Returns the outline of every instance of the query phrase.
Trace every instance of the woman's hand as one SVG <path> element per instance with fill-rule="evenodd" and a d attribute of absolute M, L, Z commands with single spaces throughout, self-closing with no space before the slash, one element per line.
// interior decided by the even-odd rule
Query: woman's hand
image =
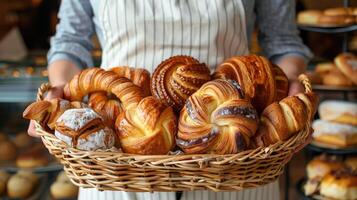
<path fill-rule="evenodd" d="M 52 87 L 48 92 L 45 98 L 45 100 L 49 100 L 57 98 L 63 98 L 63 90 L 64 86 L 55 86 L 57 87 Z M 30 120 L 30 125 L 29 123 L 28 131 L 27 129 L 29 135 L 35 137 L 39 137 L 36 133 L 35 126 L 35 122 L 34 120 Z"/>

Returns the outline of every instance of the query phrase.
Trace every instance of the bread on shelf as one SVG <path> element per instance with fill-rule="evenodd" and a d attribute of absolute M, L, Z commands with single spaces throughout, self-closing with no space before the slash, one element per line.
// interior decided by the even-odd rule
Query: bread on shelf
<path fill-rule="evenodd" d="M 357 199 L 357 173 L 349 171 L 341 170 L 342 171 L 333 172 L 327 175 L 322 179 L 320 187 L 320 194 L 325 197 L 330 198 L 337 199 L 350 200 Z"/>
<path fill-rule="evenodd" d="M 9 198 L 24 199 L 32 195 L 39 181 L 38 176 L 28 171 L 20 171 L 15 174 L 16 175 L 11 176 L 7 184 L 7 193 Z"/>
<path fill-rule="evenodd" d="M 331 100 L 328 100 L 321 102 L 318 109 L 319 113 L 320 119 L 327 121 L 328 121 L 356 126 L 357 126 L 357 103 L 348 101 Z"/>
<path fill-rule="evenodd" d="M 357 56 L 351 53 L 344 53 L 340 54 L 336 57 L 335 57 L 334 61 L 338 69 L 355 84 L 357 85 Z"/>
<path fill-rule="evenodd" d="M 78 194 L 78 187 L 74 185 L 73 184 L 70 180 L 65 174 L 63 170 L 62 172 L 59 173 L 56 180 L 50 187 L 50 189 L 51 197 L 56 200 L 57 198 L 58 200 L 65 199 L 73 199 L 77 198 Z"/>

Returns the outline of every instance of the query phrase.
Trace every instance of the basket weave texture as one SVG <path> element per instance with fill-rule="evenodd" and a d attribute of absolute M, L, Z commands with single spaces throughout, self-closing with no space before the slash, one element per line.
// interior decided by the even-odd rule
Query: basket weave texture
<path fill-rule="evenodd" d="M 267 147 L 262 147 L 252 150 L 247 150 L 236 154 L 222 155 L 205 154 L 187 155 L 136 155 L 110 151 L 83 151 L 68 147 L 66 144 L 47 131 L 36 122 L 36 131 L 41 137 L 43 142 L 51 154 L 58 158 L 64 166 L 64 170 L 73 183 L 79 187 L 92 188 L 96 188 L 100 190 L 112 190 L 133 192 L 176 191 L 210 190 L 215 191 L 236 191 L 248 188 L 252 188 L 267 184 L 277 179 L 283 172 L 284 165 L 290 160 L 294 153 L 304 145 L 308 139 L 311 133 L 311 125 L 309 121 L 304 129 L 286 141 L 276 143 Z M 37 100 L 43 100 L 44 95 L 50 88 L 50 84 L 44 83 L 38 90 Z M 311 92 L 311 85 L 306 76 L 301 76 L 300 80 L 305 87 L 306 92 Z"/>

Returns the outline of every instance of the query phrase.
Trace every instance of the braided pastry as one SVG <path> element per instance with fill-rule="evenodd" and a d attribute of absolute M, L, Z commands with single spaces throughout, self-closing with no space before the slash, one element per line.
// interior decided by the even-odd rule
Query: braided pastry
<path fill-rule="evenodd" d="M 113 94 L 117 97 L 124 108 L 135 107 L 140 101 L 144 96 L 140 88 L 127 78 L 121 77 L 114 72 L 110 71 L 106 71 L 102 69 L 96 68 L 89 68 L 84 70 L 79 74 L 74 77 L 69 83 L 67 83 L 64 89 L 64 94 L 65 98 L 74 101 L 80 101 L 87 95 L 94 92 L 99 92 L 99 91 Z"/>
<path fill-rule="evenodd" d="M 155 70 L 152 77 L 152 82 L 151 89 L 153 96 L 163 101 L 165 105 L 173 107 L 175 111 L 179 112 L 184 104 L 185 100 L 192 94 L 201 87 L 201 85 L 210 80 L 210 72 L 208 67 L 204 64 L 199 62 L 195 59 L 189 56 L 174 56 L 162 62 Z"/>
<path fill-rule="evenodd" d="M 278 102 L 275 102 L 265 108 L 261 115 L 260 125 L 253 143 L 253 148 L 261 146 L 267 146 L 273 144 L 277 142 L 286 140 L 299 131 L 301 131 L 306 125 L 306 123 L 311 122 L 317 109 L 318 99 L 316 95 L 311 92 L 306 93 L 300 93 L 294 96 L 290 96 L 285 98 Z"/>
<path fill-rule="evenodd" d="M 179 128 L 177 141 L 177 145 L 182 148 L 185 153 L 205 153 L 228 154 L 236 153 L 244 150 L 248 147 L 250 138 L 255 134 L 258 126 L 258 116 L 256 111 L 249 101 L 245 99 L 243 91 L 235 81 L 229 80 L 218 79 L 206 83 L 196 92 L 188 98 L 184 107 L 181 111 L 179 121 Z"/>
<path fill-rule="evenodd" d="M 118 115 L 123 111 L 120 101 L 111 95 L 106 92 L 95 92 L 90 94 L 88 102 L 89 106 L 94 109 L 98 113 L 99 113 L 104 117 L 106 122 L 110 127 L 114 127 L 115 120 Z M 115 67 L 110 70 L 119 75 L 119 77 L 124 77 L 130 79 L 133 83 L 141 88 L 144 96 L 150 96 L 150 74 L 147 70 L 139 68 L 121 67 Z"/>
<path fill-rule="evenodd" d="M 177 130 L 176 124 L 177 122 L 176 117 L 171 107 L 167 107 L 158 100 L 151 96 L 150 96 L 143 99 L 136 108 L 130 108 L 120 114 L 116 122 L 116 128 L 119 136 L 122 149 L 126 153 L 154 155 L 159 154 L 167 154 L 175 145 L 175 137 Z"/>
<path fill-rule="evenodd" d="M 28 106 L 23 113 L 23 117 L 27 119 L 34 120 L 38 121 L 41 126 L 43 127 L 47 127 L 51 130 L 54 130 L 55 126 L 55 123 L 59 116 L 61 116 L 63 112 L 64 112 L 69 109 L 74 108 L 79 108 L 86 107 L 86 105 L 82 103 L 78 102 L 70 102 L 66 100 L 62 99 L 54 99 L 47 101 L 48 100 L 38 101 L 33 103 Z"/>
<path fill-rule="evenodd" d="M 274 67 L 272 63 L 267 59 L 263 57 L 255 55 L 251 55 L 247 56 L 241 56 L 233 57 L 225 61 L 220 65 L 218 66 L 214 75 L 214 78 L 229 79 L 235 80 L 241 85 L 247 96 L 251 99 L 254 106 L 259 112 L 276 100 L 277 98 L 281 98 L 287 94 L 288 88 L 288 81 L 284 73 L 276 66 Z M 277 81 L 279 85 L 279 93 L 277 96 Z"/>

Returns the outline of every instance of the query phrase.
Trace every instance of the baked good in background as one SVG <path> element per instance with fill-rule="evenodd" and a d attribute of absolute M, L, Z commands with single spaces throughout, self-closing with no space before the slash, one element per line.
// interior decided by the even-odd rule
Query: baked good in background
<path fill-rule="evenodd" d="M 303 25 L 307 25 L 319 27 L 340 26 L 345 26 L 352 25 L 356 23 L 355 14 L 355 9 L 357 8 L 330 8 L 332 9 L 327 9 L 323 11 L 321 10 L 308 10 L 302 11 L 297 14 L 297 23 Z"/>
<path fill-rule="evenodd" d="M 51 185 L 50 189 L 51 197 L 56 200 L 65 199 L 73 199 L 77 198 L 78 194 L 78 187 L 73 184 L 69 179 L 64 172 L 65 171 L 63 171 L 59 173 L 55 182 Z"/>
<path fill-rule="evenodd" d="M 12 141 L 8 140 L 4 140 L 6 141 L 0 142 L 0 162 L 3 161 L 10 161 L 15 159 L 17 154 L 17 150 L 15 145 Z"/>
<path fill-rule="evenodd" d="M 338 69 L 346 76 L 355 84 L 357 85 L 357 56 L 351 53 L 342 53 L 335 57 L 334 61 Z"/>
<path fill-rule="evenodd" d="M 328 174 L 322 179 L 320 187 L 320 194 L 325 197 L 336 199 L 351 200 L 357 199 L 357 172 L 354 172 L 346 170 L 342 170 L 334 172 Z"/>
<path fill-rule="evenodd" d="M 335 156 L 328 156 L 323 154 L 321 155 L 316 157 L 308 163 L 306 168 L 307 172 L 307 178 L 310 179 L 317 179 L 321 180 L 321 178 L 322 178 L 333 171 L 336 171 L 345 168 L 345 164 L 342 161 L 342 160 Z"/>
<path fill-rule="evenodd" d="M 23 117 L 27 119 L 34 120 L 38 121 L 42 127 L 46 127 L 50 130 L 54 130 L 56 121 L 66 110 L 73 108 L 77 108 L 86 107 L 86 105 L 82 103 L 78 102 L 70 102 L 66 100 L 57 98 L 47 101 L 48 100 L 38 101 L 33 103 L 28 106 L 23 113 Z"/>
<path fill-rule="evenodd" d="M 107 91 L 103 91 L 101 92 L 95 92 L 90 94 L 88 102 L 88 105 L 95 110 L 95 111 L 103 116 L 108 118 L 107 120 L 113 129 L 116 118 L 123 110 L 121 103 L 115 96 L 110 93 L 105 92 Z M 143 93 L 143 97 L 151 95 L 150 86 L 150 73 L 146 70 L 141 68 L 121 67 L 114 67 L 109 70 L 114 72 L 120 76 L 128 79 L 132 81 L 135 85 L 139 86 Z"/>
<path fill-rule="evenodd" d="M 173 56 L 161 62 L 155 70 L 152 76 L 151 89 L 152 95 L 157 98 L 161 100 L 166 106 L 171 106 L 176 112 L 180 112 L 181 109 L 184 105 L 187 98 L 200 88 L 203 84 L 211 79 L 210 72 L 209 68 L 203 63 L 199 63 L 199 61 L 189 56 Z"/>
<path fill-rule="evenodd" d="M 7 141 L 8 139 L 8 138 L 6 134 L 2 132 L 0 132 L 0 143 L 4 141 Z"/>
<path fill-rule="evenodd" d="M 351 170 L 356 171 L 357 171 L 357 156 L 349 156 L 351 157 L 347 157 L 345 161 L 346 166 L 348 166 Z"/>
<path fill-rule="evenodd" d="M 14 139 L 13 140 L 13 141 L 17 148 L 24 148 L 29 147 L 32 143 L 33 145 L 34 141 L 32 137 L 30 136 L 25 132 L 21 132 L 17 133 Z"/>
<path fill-rule="evenodd" d="M 285 98 L 278 102 L 274 102 L 264 109 L 260 117 L 260 124 L 256 134 L 253 140 L 252 147 L 255 148 L 261 146 L 267 146 L 275 143 L 279 141 L 284 141 L 304 128 L 306 124 L 311 122 L 317 110 L 318 98 L 314 93 L 300 93 L 294 96 L 289 96 Z"/>
<path fill-rule="evenodd" d="M 357 126 L 350 125 L 346 124 L 342 124 L 323 120 L 315 120 L 312 125 L 313 130 L 314 128 L 313 137 L 314 141 L 334 147 L 340 148 L 356 146 L 357 144 Z"/>
<path fill-rule="evenodd" d="M 9 178 L 7 185 L 7 194 L 9 198 L 16 198 L 23 199 L 28 197 L 32 195 L 38 183 L 39 179 L 36 174 L 31 173 L 33 172 L 27 171 L 19 171 L 14 175 Z"/>
<path fill-rule="evenodd" d="M 322 81 L 322 82 L 324 85 L 337 86 L 353 86 L 353 82 L 349 79 L 342 73 L 339 71 L 333 71 L 323 76 Z"/>
<path fill-rule="evenodd" d="M 337 69 L 335 64 L 332 62 L 321 62 L 323 63 L 318 63 L 315 67 L 315 72 L 320 75 L 322 76 L 331 72 L 332 71 Z"/>
<path fill-rule="evenodd" d="M 253 137 L 258 127 L 258 115 L 256 110 L 246 98 L 245 100 L 245 95 L 238 83 L 233 80 L 216 79 L 212 81 L 205 83 L 201 88 L 188 98 L 185 105 L 180 114 L 178 129 L 177 144 L 184 152 L 192 154 L 197 153 L 206 153 L 227 154 L 236 153 L 247 149 L 250 143 L 250 138 Z"/>
<path fill-rule="evenodd" d="M 289 84 L 288 79 L 286 76 L 278 66 L 274 65 L 267 59 L 261 56 L 253 55 L 247 56 L 239 56 L 230 58 L 226 60 L 221 64 L 217 68 L 213 76 L 216 79 L 230 79 L 235 81 L 241 86 L 247 97 L 251 98 L 252 105 L 260 112 L 266 107 L 275 101 L 278 101 L 287 96 L 288 92 Z"/>
<path fill-rule="evenodd" d="M 120 77 L 119 75 L 112 71 L 107 71 L 103 69 L 97 68 L 89 68 L 82 71 L 71 79 L 66 85 L 64 89 L 64 95 L 65 99 L 72 101 L 83 101 L 83 98 L 89 94 L 95 92 L 104 92 L 109 93 L 115 96 L 118 100 L 113 102 L 110 107 L 106 112 L 98 112 L 104 116 L 102 116 L 108 126 L 113 127 L 115 122 L 115 117 L 113 116 L 118 116 L 122 109 L 127 109 L 133 106 L 137 106 L 140 101 L 144 96 L 142 89 L 136 85 L 130 80 L 124 77 Z M 96 107 L 93 99 L 90 104 L 94 107 Z"/>
<path fill-rule="evenodd" d="M 175 137 L 177 133 L 177 120 L 173 110 L 170 106 L 167 106 L 152 96 L 149 96 L 140 101 L 137 107 L 128 109 L 120 114 L 116 122 L 116 127 L 119 137 L 122 150 L 127 153 L 140 154 L 147 154 L 151 155 L 158 154 L 166 154 L 175 147 Z"/>
<path fill-rule="evenodd" d="M 55 136 L 60 139 L 68 145 L 75 148 L 82 150 L 86 150 L 91 151 L 99 149 L 108 149 L 113 147 L 116 137 L 114 131 L 110 128 L 106 126 L 102 118 L 94 111 L 90 108 L 80 108 L 76 109 L 70 109 L 65 111 L 57 120 L 55 126 Z"/>
<path fill-rule="evenodd" d="M 22 152 L 17 156 L 16 161 L 16 166 L 20 168 L 32 168 L 46 166 L 49 162 L 49 158 L 46 150 L 43 144 L 42 143 L 38 143 L 30 148 L 26 149 L 26 151 Z"/>
<path fill-rule="evenodd" d="M 0 197 L 1 197 L 6 194 L 7 184 L 9 177 L 10 179 L 10 174 L 8 174 L 8 173 L 4 171 L 0 171 Z"/>
<path fill-rule="evenodd" d="M 305 73 L 308 77 L 312 84 L 322 84 L 322 77 L 317 73 L 313 71 L 306 71 L 306 73 Z"/>
<path fill-rule="evenodd" d="M 346 101 L 332 100 L 327 100 L 322 102 L 321 102 L 318 109 L 319 113 L 320 119 L 333 122 L 357 126 L 357 103 L 353 102 Z"/>

